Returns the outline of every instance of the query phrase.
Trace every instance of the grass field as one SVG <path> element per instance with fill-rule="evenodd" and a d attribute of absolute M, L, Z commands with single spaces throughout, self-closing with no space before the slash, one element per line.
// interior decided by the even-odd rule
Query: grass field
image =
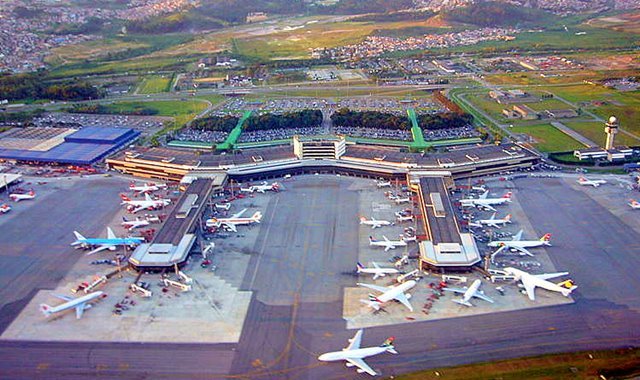
<path fill-rule="evenodd" d="M 549 355 L 508 360 L 454 367 L 432 369 L 411 374 L 396 376 L 396 380 L 426 380 L 430 379 L 447 380 L 480 380 L 485 379 L 520 380 L 524 379 L 531 380 L 569 380 L 622 379 L 640 375 L 640 349 L 621 349 L 617 350 L 588 352 Z"/>
<path fill-rule="evenodd" d="M 138 88 L 138 93 L 143 94 L 154 94 L 164 92 L 169 92 L 171 84 L 173 77 L 168 75 L 166 76 L 152 76 L 143 78 L 143 79 Z"/>
<path fill-rule="evenodd" d="M 124 102 L 114 103 L 106 106 L 111 110 L 117 113 L 129 113 L 138 108 L 148 108 L 156 110 L 158 112 L 155 116 L 167 116 L 175 118 L 175 125 L 181 126 L 195 117 L 199 113 L 207 108 L 207 103 L 201 100 L 196 99 L 192 99 L 188 101 L 160 101 L 138 102 Z"/>
<path fill-rule="evenodd" d="M 600 122 L 562 122 L 568 127 L 576 131 L 582 135 L 598 144 L 600 146 L 604 146 L 606 138 L 604 131 L 604 124 Z M 617 145 L 621 145 L 636 146 L 640 145 L 640 140 L 634 138 L 622 133 L 617 133 L 615 141 Z"/>
<path fill-rule="evenodd" d="M 510 129 L 513 133 L 522 134 L 527 134 L 535 139 L 534 146 L 542 152 L 558 152 L 567 151 L 584 148 L 582 144 L 572 138 L 549 124 L 540 124 L 542 125 L 528 126 L 516 126 Z"/>

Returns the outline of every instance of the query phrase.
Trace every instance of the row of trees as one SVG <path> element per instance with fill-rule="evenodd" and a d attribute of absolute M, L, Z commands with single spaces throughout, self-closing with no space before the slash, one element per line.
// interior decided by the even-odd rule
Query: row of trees
<path fill-rule="evenodd" d="M 194 120 L 191 125 L 191 129 L 207 131 L 212 131 L 229 132 L 237 125 L 239 118 L 234 116 L 229 115 L 221 116 L 213 116 Z"/>
<path fill-rule="evenodd" d="M 0 76 L 0 98 L 11 100 L 34 99 L 69 100 L 78 100 L 95 99 L 101 97 L 100 91 L 87 82 L 81 81 L 71 81 L 51 83 L 48 84 L 44 82 L 45 73 L 39 72 L 35 73 Z"/>
<path fill-rule="evenodd" d="M 320 127 L 323 118 L 321 110 L 303 110 L 298 112 L 289 112 L 281 114 L 274 114 L 270 113 L 252 116 L 247 119 L 244 126 L 244 130 L 249 131 L 253 131 L 277 129 L 303 128 L 312 127 Z"/>
<path fill-rule="evenodd" d="M 331 118 L 335 125 L 346 127 L 361 128 L 368 128 L 408 130 L 412 127 L 408 117 L 394 114 L 375 111 L 352 111 L 347 108 L 342 108 L 334 113 Z M 417 115 L 418 124 L 422 129 L 427 130 L 447 129 L 463 127 L 472 123 L 473 119 L 472 115 L 464 113 L 448 112 L 433 114 L 423 114 Z"/>
<path fill-rule="evenodd" d="M 361 128 L 375 128 L 384 129 L 409 130 L 411 127 L 410 123 L 407 117 L 393 114 L 375 111 L 353 111 L 347 108 L 341 108 L 330 117 L 335 125 L 344 127 Z"/>
<path fill-rule="evenodd" d="M 158 114 L 158 109 L 142 106 L 135 106 L 130 109 L 120 109 L 98 104 L 89 104 L 87 105 L 75 105 L 66 111 L 73 113 L 98 114 L 124 114 L 129 115 L 148 116 L 152 116 Z"/>

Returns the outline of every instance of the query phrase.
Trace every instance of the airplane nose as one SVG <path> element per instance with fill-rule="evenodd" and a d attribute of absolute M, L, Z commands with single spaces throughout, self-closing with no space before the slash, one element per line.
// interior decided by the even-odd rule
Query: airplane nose
<path fill-rule="evenodd" d="M 323 354 L 319 356 L 318 359 L 320 361 L 327 361 L 328 357 L 327 358 L 327 354 Z"/>

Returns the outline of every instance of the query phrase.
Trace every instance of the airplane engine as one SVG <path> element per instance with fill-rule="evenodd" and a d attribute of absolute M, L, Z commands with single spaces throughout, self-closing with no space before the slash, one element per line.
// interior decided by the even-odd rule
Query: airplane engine
<path fill-rule="evenodd" d="M 365 371 L 361 369 L 357 369 L 357 373 L 365 373 Z"/>
<path fill-rule="evenodd" d="M 344 364 L 347 366 L 345 367 L 350 367 L 348 368 L 353 367 L 354 367 L 354 364 L 348 362 Z"/>
<path fill-rule="evenodd" d="M 108 250 L 113 251 L 115 251 L 117 247 L 115 246 L 110 246 L 108 249 Z"/>
<path fill-rule="evenodd" d="M 407 299 L 411 299 L 412 295 L 408 293 L 405 293 L 405 295 Z"/>

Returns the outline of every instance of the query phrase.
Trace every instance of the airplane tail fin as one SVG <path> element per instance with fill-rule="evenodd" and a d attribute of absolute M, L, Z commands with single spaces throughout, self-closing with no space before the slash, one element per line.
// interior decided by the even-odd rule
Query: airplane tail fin
<path fill-rule="evenodd" d="M 511 222 L 511 218 L 512 216 L 513 215 L 510 214 L 506 215 L 504 219 L 506 219 L 504 220 L 509 223 Z"/>
<path fill-rule="evenodd" d="M 35 196 L 35 192 L 32 188 L 28 193 L 28 195 L 33 196 Z"/>
<path fill-rule="evenodd" d="M 52 314 L 51 308 L 52 307 L 46 304 L 40 304 L 39 308 L 42 313 L 46 316 L 48 316 Z"/>
<path fill-rule="evenodd" d="M 131 199 L 127 196 L 124 194 L 120 194 L 120 198 L 124 201 L 131 201 Z"/>
<path fill-rule="evenodd" d="M 504 195 L 503 196 L 502 198 L 511 199 L 512 195 L 512 192 L 510 191 L 508 192 Z"/>
<path fill-rule="evenodd" d="M 470 307 L 473 305 L 468 302 L 469 301 L 465 301 L 462 299 L 453 299 L 452 301 L 461 305 L 467 306 Z"/>
<path fill-rule="evenodd" d="M 122 219 L 124 223 L 125 221 L 125 223 L 129 221 L 126 219 L 127 218 L 123 216 Z"/>
<path fill-rule="evenodd" d="M 396 338 L 392 336 L 388 338 L 381 344 L 380 348 L 381 347 L 385 347 L 387 352 L 393 353 L 394 354 L 398 354 L 393 345 L 393 343 L 395 339 Z"/>
<path fill-rule="evenodd" d="M 360 273 L 362 269 L 366 268 L 359 262 L 357 262 L 357 272 Z"/>
<path fill-rule="evenodd" d="M 576 287 L 578 286 L 574 285 L 569 288 L 567 288 L 563 290 L 561 290 L 561 294 L 566 297 L 568 297 L 573 291 L 574 290 L 578 288 Z"/>
<path fill-rule="evenodd" d="M 85 240 L 85 237 L 78 232 L 77 231 L 73 231 L 74 234 L 77 240 Z"/>
<path fill-rule="evenodd" d="M 363 216 L 359 218 L 360 222 L 360 224 L 364 224 L 365 221 L 366 223 L 367 219 L 367 218 Z"/>
<path fill-rule="evenodd" d="M 370 243 L 373 243 L 377 241 L 376 239 L 375 239 L 371 236 L 369 236 L 369 239 Z"/>
<path fill-rule="evenodd" d="M 260 211 L 256 211 L 253 215 L 252 218 L 254 221 L 259 223 L 261 221 L 262 217 L 262 215 Z"/>
<path fill-rule="evenodd" d="M 551 238 L 551 234 L 549 233 L 547 233 L 541 237 L 540 240 L 541 241 L 545 242 L 549 242 Z"/>

